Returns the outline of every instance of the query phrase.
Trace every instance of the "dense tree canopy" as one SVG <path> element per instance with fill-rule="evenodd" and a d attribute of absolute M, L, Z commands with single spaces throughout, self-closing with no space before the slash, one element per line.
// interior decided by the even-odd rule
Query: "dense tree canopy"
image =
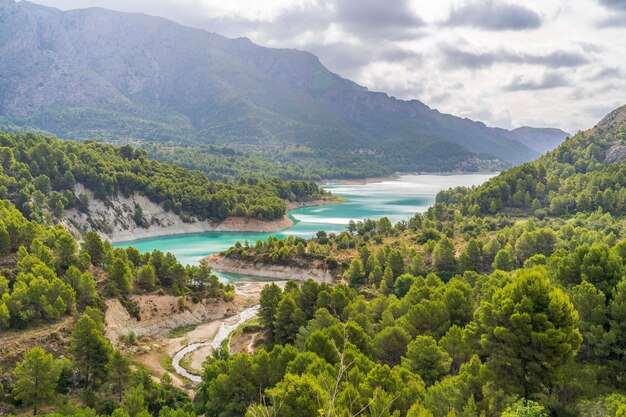
<path fill-rule="evenodd" d="M 33 134 L 0 134 L 0 158 L 2 170 L 0 177 L 0 198 L 9 198 L 27 217 L 41 221 L 45 219 L 48 213 L 56 217 L 62 217 L 66 208 L 84 208 L 87 195 L 75 196 L 74 187 L 78 182 L 91 191 L 97 199 L 106 199 L 121 194 L 127 196 L 139 192 L 168 210 L 202 219 L 220 220 L 232 216 L 242 216 L 268 220 L 282 217 L 286 211 L 285 200 L 303 200 L 322 197 L 323 192 L 315 183 L 299 180 L 284 181 L 274 177 L 263 181 L 248 178 L 244 179 L 210 180 L 200 173 L 150 159 L 145 151 L 127 146 L 118 147 L 96 142 L 77 143 Z"/>

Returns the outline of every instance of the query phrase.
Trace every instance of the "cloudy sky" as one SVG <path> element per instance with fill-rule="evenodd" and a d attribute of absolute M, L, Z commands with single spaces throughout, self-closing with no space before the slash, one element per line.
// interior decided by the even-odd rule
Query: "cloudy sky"
<path fill-rule="evenodd" d="M 373 90 L 382 91 L 402 99 L 416 98 L 441 111 L 484 121 L 489 125 L 509 128 L 523 125 L 560 127 L 572 133 L 592 126 L 608 111 L 626 103 L 626 0 L 279 0 L 33 0 L 37 2 L 63 9 L 98 6 L 121 11 L 141 12 L 162 16 L 187 25 L 201 28 L 230 37 L 246 37 L 263 46 L 301 49 L 315 53 L 328 68 Z"/>

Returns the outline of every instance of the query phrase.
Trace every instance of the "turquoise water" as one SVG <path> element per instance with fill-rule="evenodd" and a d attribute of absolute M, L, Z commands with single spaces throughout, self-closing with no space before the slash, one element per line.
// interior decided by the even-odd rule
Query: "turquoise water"
<path fill-rule="evenodd" d="M 343 231 L 350 220 L 376 219 L 386 216 L 394 223 L 408 218 L 417 212 L 424 211 L 433 204 L 436 194 L 441 190 L 456 186 L 468 186 L 481 184 L 496 174 L 468 174 L 466 175 L 403 175 L 398 178 L 370 184 L 324 184 L 324 188 L 339 196 L 345 197 L 348 201 L 340 204 L 302 208 L 291 212 L 291 217 L 297 223 L 292 227 L 284 231 L 273 233 L 231 232 L 210 232 L 156 237 L 127 242 L 121 242 L 113 245 L 119 247 L 134 246 L 142 252 L 158 249 L 164 252 L 171 252 L 184 264 L 195 264 L 208 254 L 219 252 L 232 246 L 238 241 L 243 242 L 247 239 L 250 243 L 266 239 L 271 235 L 281 238 L 292 235 L 306 238 L 311 237 L 318 231 L 337 232 Z M 242 278 L 234 275 L 220 274 L 226 280 L 236 280 Z"/>

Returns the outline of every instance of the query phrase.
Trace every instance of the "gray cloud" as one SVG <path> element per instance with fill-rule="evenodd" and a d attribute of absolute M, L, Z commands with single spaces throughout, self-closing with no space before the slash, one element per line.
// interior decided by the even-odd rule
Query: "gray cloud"
<path fill-rule="evenodd" d="M 468 52 L 452 46 L 444 46 L 442 49 L 444 60 L 449 67 L 459 67 L 472 68 L 474 69 L 488 67 L 498 62 L 498 54 L 494 53 L 476 53 Z"/>
<path fill-rule="evenodd" d="M 589 62 L 588 58 L 581 54 L 573 52 L 556 51 L 545 55 L 522 54 L 521 57 L 523 62 L 534 64 L 543 65 L 556 68 L 561 67 L 574 67 L 583 65 Z"/>
<path fill-rule="evenodd" d="M 596 27 L 601 28 L 613 28 L 626 27 L 626 0 L 597 0 L 599 4 L 603 6 L 607 9 L 613 12 L 607 18 L 601 19 L 596 23 Z"/>
<path fill-rule="evenodd" d="M 286 10 L 271 22 L 254 20 L 247 20 L 240 17 L 212 18 L 205 18 L 203 26 L 210 30 L 232 36 L 234 32 L 246 33 L 252 30 L 261 32 L 265 37 L 275 39 L 292 37 L 307 31 L 321 32 L 333 25 L 337 26 L 361 39 L 376 39 L 378 42 L 404 40 L 415 38 L 425 26 L 425 22 L 411 10 L 408 0 L 391 0 L 387 2 L 382 2 L 378 0 L 342 0 L 335 2 L 318 2 L 301 7 Z"/>
<path fill-rule="evenodd" d="M 444 91 L 444 92 L 430 96 L 430 102 L 433 104 L 440 104 L 449 100 L 453 98 L 452 94 L 450 92 Z"/>
<path fill-rule="evenodd" d="M 374 44 L 356 45 L 343 42 L 338 42 L 327 44 L 313 42 L 302 45 L 301 48 L 311 52 L 320 57 L 323 64 L 333 71 L 346 76 L 351 77 L 357 75 L 361 68 L 369 64 L 376 62 L 405 63 L 410 62 L 414 64 L 420 64 L 423 58 L 420 54 L 415 52 L 401 48 L 393 44 L 384 44 L 380 45 Z"/>
<path fill-rule="evenodd" d="M 626 27 L 626 13 L 618 14 L 620 13 L 615 13 L 608 17 L 601 20 L 597 22 L 596 27 L 601 28 L 613 28 Z"/>
<path fill-rule="evenodd" d="M 599 0 L 599 3 L 606 7 L 607 8 L 626 12 L 626 1 L 622 0 Z"/>
<path fill-rule="evenodd" d="M 571 67 L 577 67 L 588 63 L 589 59 L 582 54 L 573 52 L 557 51 L 546 54 L 513 53 L 513 52 L 501 50 L 492 52 L 477 53 L 465 51 L 453 46 L 447 45 L 442 48 L 444 60 L 449 67 L 461 67 L 473 69 L 486 68 L 498 63 L 505 63 L 528 64 L 544 66 L 552 68 Z"/>
<path fill-rule="evenodd" d="M 542 20 L 539 14 L 534 11 L 523 6 L 505 3 L 492 0 L 485 1 L 475 1 L 452 9 L 446 23 L 447 25 L 456 26 L 467 26 L 476 27 L 488 30 L 524 30 L 540 28 Z"/>
<path fill-rule="evenodd" d="M 593 80 L 599 80 L 603 81 L 609 79 L 623 79 L 623 72 L 619 68 L 615 67 L 608 67 L 602 69 L 595 74 L 590 78 Z"/>
<path fill-rule="evenodd" d="M 529 79 L 523 76 L 517 76 L 508 84 L 502 89 L 505 91 L 520 91 L 552 89 L 553 88 L 569 86 L 570 84 L 566 78 L 560 74 L 553 72 L 545 73 L 538 79 Z"/>
<path fill-rule="evenodd" d="M 390 0 L 386 1 L 374 0 L 342 0 L 335 3 L 335 20 L 348 31 L 364 37 L 382 37 L 386 39 L 402 39 L 411 38 L 417 30 L 424 26 L 424 21 L 418 16 L 414 14 L 407 0 Z"/>

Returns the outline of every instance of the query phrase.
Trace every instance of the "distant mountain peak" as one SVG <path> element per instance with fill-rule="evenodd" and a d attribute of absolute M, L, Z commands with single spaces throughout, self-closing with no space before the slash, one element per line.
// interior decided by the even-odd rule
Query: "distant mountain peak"
<path fill-rule="evenodd" d="M 612 111 L 603 118 L 597 125 L 599 127 L 603 127 L 622 126 L 626 125 L 626 105 L 624 105 Z"/>
<path fill-rule="evenodd" d="M 558 128 L 537 128 L 526 126 L 522 126 L 511 131 L 511 135 L 518 141 L 542 154 L 554 149 L 566 139 L 572 135 Z"/>
<path fill-rule="evenodd" d="M 229 39 L 203 30 L 189 28 L 165 19 L 141 14 L 116 12 L 97 8 L 63 11 L 29 3 L 14 3 L 10 0 L 0 0 L 13 6 L 14 12 L 4 16 L 0 28 L 0 112 L 11 124 L 42 129 L 60 136 L 78 139 L 93 138 L 132 138 L 150 141 L 190 141 L 261 146 L 276 144 L 304 145 L 323 153 L 333 149 L 350 154 L 360 149 L 370 149 L 395 161 L 404 169 L 419 170 L 438 162 L 426 149 L 447 161 L 459 161 L 481 155 L 515 164 L 532 159 L 542 152 L 527 133 L 490 128 L 483 123 L 442 113 L 417 100 L 399 100 L 381 92 L 373 92 L 328 70 L 314 54 L 293 49 L 275 49 L 258 46 L 246 38 Z"/>

